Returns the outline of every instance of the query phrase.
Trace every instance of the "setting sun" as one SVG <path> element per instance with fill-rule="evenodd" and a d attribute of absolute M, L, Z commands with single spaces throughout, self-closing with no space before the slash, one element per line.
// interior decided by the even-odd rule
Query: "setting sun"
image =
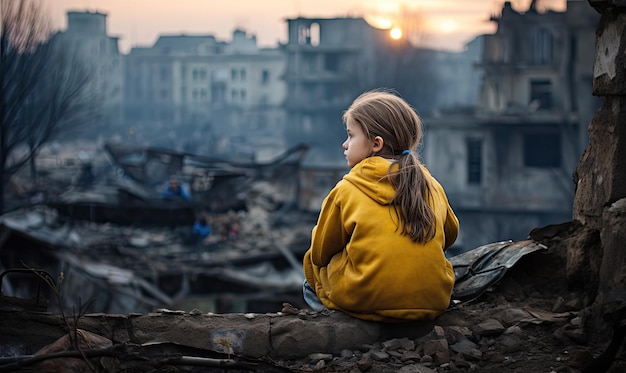
<path fill-rule="evenodd" d="M 390 30 L 390 36 L 391 38 L 396 40 L 401 38 L 403 33 L 402 34 L 402 30 L 399 28 L 395 27 Z"/>

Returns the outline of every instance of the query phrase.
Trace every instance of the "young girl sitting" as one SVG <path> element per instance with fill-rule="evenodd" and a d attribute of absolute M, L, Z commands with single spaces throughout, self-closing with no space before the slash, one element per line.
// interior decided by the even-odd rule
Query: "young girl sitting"
<path fill-rule="evenodd" d="M 389 92 L 377 90 L 364 93 L 355 100 L 343 116 L 347 132 L 347 139 L 342 145 L 350 172 L 339 181 L 324 200 L 316 226 L 312 230 L 311 246 L 304 256 L 304 298 L 313 310 L 334 309 L 364 320 L 395 322 L 407 320 L 434 319 L 448 308 L 455 279 L 452 267 L 443 252 L 454 243 L 458 233 L 458 220 L 449 204 L 443 188 L 430 174 L 413 152 L 422 138 L 422 123 L 416 112 L 401 98 Z"/>

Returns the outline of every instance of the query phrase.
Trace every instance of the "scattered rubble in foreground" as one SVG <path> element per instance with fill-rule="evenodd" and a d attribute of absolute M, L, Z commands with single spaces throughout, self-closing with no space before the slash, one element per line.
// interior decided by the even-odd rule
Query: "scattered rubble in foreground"
<path fill-rule="evenodd" d="M 626 367 L 623 351 L 615 357 L 608 347 L 610 340 L 593 340 L 587 325 L 589 300 L 585 293 L 568 290 L 564 275 L 563 257 L 556 246 L 522 257 L 503 277 L 472 300 L 454 305 L 437 320 L 403 324 L 377 324 L 353 319 L 336 311 L 314 312 L 285 303 L 281 310 L 266 314 L 206 314 L 199 310 L 185 311 L 163 309 L 147 315 L 88 315 L 90 320 L 99 320 L 108 332 L 99 334 L 99 338 L 105 338 L 109 350 L 117 348 L 114 360 L 93 360 L 95 365 L 113 366 L 112 371 L 151 372 L 168 370 L 183 372 L 509 372 L 622 372 Z M 241 319 L 241 331 L 251 327 L 270 348 L 261 356 L 249 356 L 226 338 L 222 344 L 211 345 L 195 338 L 196 333 L 209 335 L 218 330 L 239 327 L 234 319 Z M 135 339 L 149 338 L 140 344 L 119 342 L 132 337 L 125 328 L 136 318 L 143 320 L 131 328 Z M 362 337 L 374 335 L 379 332 L 377 341 Z M 39 329 L 42 338 L 49 337 L 44 330 Z M 5 324 L 10 313 L 3 311 Z M 620 335 L 616 334 L 617 345 L 621 344 Z M 122 320 L 117 324 L 106 318 Z M 262 323 L 263 317 L 274 321 Z M 416 325 L 421 326 L 421 332 L 416 332 Z M 25 324 L 24 332 L 32 332 Z M 31 334 L 24 339 L 33 339 Z"/>

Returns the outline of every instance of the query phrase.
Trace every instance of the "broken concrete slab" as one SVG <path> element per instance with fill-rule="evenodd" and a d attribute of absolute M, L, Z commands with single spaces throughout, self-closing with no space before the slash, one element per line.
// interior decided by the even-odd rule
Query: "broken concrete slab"
<path fill-rule="evenodd" d="M 88 314 L 79 319 L 78 328 L 106 337 L 117 343 L 149 344 L 154 343 L 173 343 L 178 345 L 252 358 L 270 357 L 276 359 L 296 359 L 305 357 L 314 352 L 339 355 L 343 349 L 357 349 L 365 345 L 400 336 L 415 339 L 428 334 L 435 325 L 433 321 L 424 321 L 393 325 L 362 321 L 336 311 L 326 311 L 319 313 L 303 310 L 296 314 L 285 314 L 281 312 L 272 314 L 244 314 L 240 313 L 218 314 L 202 314 L 163 310 L 155 313 L 122 315 L 104 314 Z M 15 340 L 22 341 L 21 354 L 27 354 L 53 342 L 64 335 L 64 323 L 59 315 L 44 313 L 31 313 L 20 310 L 0 310 L 0 348 L 4 349 L 8 346 L 15 346 Z M 36 331 L 36 339 L 24 338 L 24 330 Z"/>

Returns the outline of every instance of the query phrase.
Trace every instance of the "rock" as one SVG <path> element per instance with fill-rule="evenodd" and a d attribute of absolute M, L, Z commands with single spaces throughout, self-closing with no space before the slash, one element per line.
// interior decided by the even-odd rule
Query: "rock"
<path fill-rule="evenodd" d="M 500 342 L 499 346 L 503 352 L 508 353 L 512 353 L 520 351 L 523 347 L 523 340 L 519 337 L 515 335 L 505 335 Z"/>
<path fill-rule="evenodd" d="M 498 335 L 502 333 L 505 329 L 503 325 L 499 321 L 495 319 L 488 319 L 478 324 L 474 329 L 474 333 L 481 336 L 489 336 Z"/>
<path fill-rule="evenodd" d="M 382 342 L 382 345 L 385 350 L 390 351 L 394 351 L 400 348 L 401 346 L 401 344 L 399 340 L 397 339 L 393 339 L 386 341 Z"/>
<path fill-rule="evenodd" d="M 357 366 L 360 371 L 363 372 L 369 371 L 372 367 L 373 366 L 373 362 L 372 358 L 368 355 L 364 355 L 357 363 Z"/>
<path fill-rule="evenodd" d="M 372 351 L 370 355 L 373 360 L 377 361 L 381 361 L 386 362 L 384 361 L 389 361 L 390 357 L 388 353 L 381 351 Z"/>
<path fill-rule="evenodd" d="M 449 362 L 449 352 L 447 340 L 442 338 L 443 339 L 437 339 L 425 342 L 424 347 L 424 355 L 432 356 L 435 364 L 443 364 Z"/>
<path fill-rule="evenodd" d="M 317 353 L 313 353 L 315 354 L 310 354 L 308 357 L 309 360 L 313 362 L 317 362 L 321 360 L 330 361 L 333 359 L 333 355 L 331 354 Z"/>
<path fill-rule="evenodd" d="M 400 359 L 402 362 L 411 361 L 420 361 L 421 357 L 421 356 L 418 352 L 414 351 L 410 350 L 412 351 L 407 351 L 403 353 Z"/>
<path fill-rule="evenodd" d="M 455 344 L 450 346 L 450 349 L 459 354 L 464 358 L 468 360 L 474 361 L 478 361 L 483 356 L 482 352 L 478 348 L 478 346 L 467 338 L 462 338 L 464 339 L 458 340 Z"/>
<path fill-rule="evenodd" d="M 503 310 L 497 314 L 497 319 L 505 325 L 509 326 L 514 325 L 518 323 L 523 320 L 530 318 L 532 316 L 528 312 L 520 308 L 508 308 Z"/>

